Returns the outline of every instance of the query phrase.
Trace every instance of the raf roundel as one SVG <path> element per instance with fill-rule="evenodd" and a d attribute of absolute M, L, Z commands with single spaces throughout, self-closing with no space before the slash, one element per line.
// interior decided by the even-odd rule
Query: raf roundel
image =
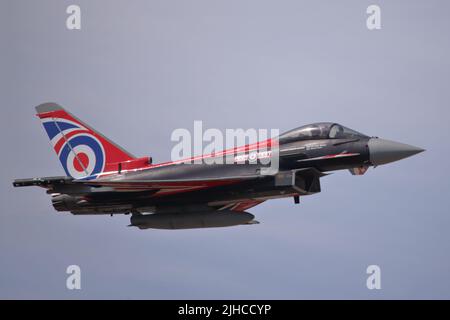
<path fill-rule="evenodd" d="M 92 135 L 88 133 L 82 133 L 71 136 L 61 149 L 59 156 L 59 158 L 67 174 L 75 178 L 79 178 L 97 175 L 103 171 L 105 160 L 104 151 L 100 142 Z"/>
<path fill-rule="evenodd" d="M 57 118 L 44 119 L 44 126 L 54 148 L 67 175 L 77 179 L 86 177 L 93 178 L 104 170 L 105 163 L 105 152 L 102 144 L 87 128 L 76 122 L 67 119 Z"/>

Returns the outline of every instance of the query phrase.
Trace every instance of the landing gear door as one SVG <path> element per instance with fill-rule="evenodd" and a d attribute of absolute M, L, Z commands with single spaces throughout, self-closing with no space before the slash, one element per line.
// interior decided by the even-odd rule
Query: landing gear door
<path fill-rule="evenodd" d="M 323 173 L 313 168 L 305 168 L 307 169 L 302 169 L 280 172 L 275 176 L 275 183 L 276 187 L 289 186 L 301 195 L 307 195 L 317 193 L 321 191 L 320 182 L 320 177 L 325 175 Z"/>

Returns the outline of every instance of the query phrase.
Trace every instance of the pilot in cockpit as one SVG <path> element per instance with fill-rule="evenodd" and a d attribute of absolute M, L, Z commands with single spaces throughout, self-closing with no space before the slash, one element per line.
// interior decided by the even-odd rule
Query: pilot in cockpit
<path fill-rule="evenodd" d="M 329 138 L 334 138 L 338 139 L 340 138 L 344 138 L 344 130 L 342 126 L 337 124 L 336 124 L 332 126 L 329 133 Z"/>

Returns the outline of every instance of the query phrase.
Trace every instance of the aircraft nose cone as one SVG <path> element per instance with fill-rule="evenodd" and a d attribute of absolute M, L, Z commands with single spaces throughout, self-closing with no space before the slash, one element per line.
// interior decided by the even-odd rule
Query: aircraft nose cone
<path fill-rule="evenodd" d="M 370 160 L 373 165 L 380 165 L 400 160 L 411 156 L 424 151 L 424 149 L 409 145 L 393 141 L 383 139 L 375 138 L 371 138 L 368 144 L 370 156 Z"/>

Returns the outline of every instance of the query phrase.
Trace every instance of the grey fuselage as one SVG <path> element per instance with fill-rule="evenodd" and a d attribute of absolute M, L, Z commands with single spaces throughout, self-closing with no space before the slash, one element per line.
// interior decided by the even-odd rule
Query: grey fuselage
<path fill-rule="evenodd" d="M 53 190 L 52 193 L 61 193 L 54 198 L 53 202 L 57 211 L 70 211 L 75 214 L 116 213 L 126 213 L 135 211 L 164 210 L 162 208 L 198 205 L 207 205 L 213 207 L 220 207 L 228 203 L 249 200 L 265 200 L 284 197 L 307 195 L 320 192 L 320 185 L 319 178 L 326 172 L 350 168 L 370 166 L 370 159 L 368 145 L 369 138 L 363 138 L 307 140 L 280 143 L 279 150 L 279 164 L 278 173 L 271 175 L 260 174 L 262 169 L 267 169 L 268 165 L 258 163 L 210 164 L 203 163 L 199 164 L 171 164 L 134 172 L 116 174 L 103 179 L 110 181 L 130 180 L 135 181 L 176 180 L 205 180 L 209 181 L 239 178 L 239 181 L 223 185 L 212 185 L 200 190 L 195 191 L 183 192 L 166 197 L 155 197 L 151 191 L 119 192 L 102 188 L 83 186 L 61 185 L 59 190 Z M 78 198 L 88 195 L 89 201 L 81 203 Z M 352 154 L 352 156 L 339 157 L 332 157 L 341 154 Z"/>

